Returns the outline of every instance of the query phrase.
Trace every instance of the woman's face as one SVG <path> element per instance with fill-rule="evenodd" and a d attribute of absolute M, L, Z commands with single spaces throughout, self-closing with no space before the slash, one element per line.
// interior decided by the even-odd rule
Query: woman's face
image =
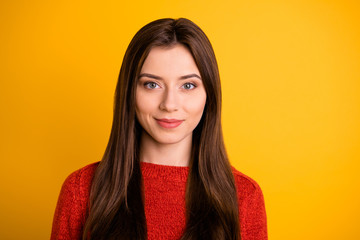
<path fill-rule="evenodd" d="M 177 143 L 181 141 L 187 141 L 191 140 L 193 131 L 200 121 L 205 106 L 206 98 L 206 93 L 199 71 L 189 50 L 182 45 L 178 44 L 171 48 L 157 47 L 152 48 L 142 67 L 136 89 L 136 115 L 139 122 L 145 131 L 152 139 L 158 143 L 165 144 Z"/>

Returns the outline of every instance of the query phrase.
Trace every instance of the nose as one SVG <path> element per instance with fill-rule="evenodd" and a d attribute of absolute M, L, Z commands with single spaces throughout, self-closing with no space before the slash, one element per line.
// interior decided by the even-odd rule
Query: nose
<path fill-rule="evenodd" d="M 179 101 L 177 94 L 174 90 L 170 89 L 167 89 L 164 93 L 162 100 L 159 106 L 160 110 L 170 112 L 177 111 L 178 109 L 178 99 Z"/>

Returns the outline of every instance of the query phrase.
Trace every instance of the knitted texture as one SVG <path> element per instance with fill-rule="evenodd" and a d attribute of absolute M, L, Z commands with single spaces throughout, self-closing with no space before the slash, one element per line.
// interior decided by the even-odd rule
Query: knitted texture
<path fill-rule="evenodd" d="M 174 240 L 180 238 L 185 228 L 185 196 L 186 182 L 189 170 L 189 167 L 168 166 L 149 163 L 141 162 L 141 167 L 144 183 L 144 194 L 145 198 L 144 202 L 147 227 L 148 240 Z M 69 175 L 65 181 L 62 187 L 57 204 L 54 216 L 51 236 L 51 240 L 77 240 L 82 238 L 83 227 L 85 223 L 91 182 L 98 163 L 93 163 L 78 170 Z M 267 240 L 267 225 L 265 208 L 263 195 L 259 186 L 255 181 L 233 168 L 232 167 L 238 194 L 240 227 L 242 240 Z"/>

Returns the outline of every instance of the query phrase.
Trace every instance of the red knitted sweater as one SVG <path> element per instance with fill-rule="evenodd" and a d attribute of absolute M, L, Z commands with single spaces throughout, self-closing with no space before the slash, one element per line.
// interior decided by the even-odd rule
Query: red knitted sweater
<path fill-rule="evenodd" d="M 180 238 L 185 226 L 185 190 L 189 167 L 183 167 L 167 166 L 141 162 L 141 169 L 144 181 L 145 201 L 145 212 L 147 227 L 148 240 L 172 240 Z M 98 163 L 93 163 L 78 170 L 67 177 L 62 187 L 55 212 L 52 229 L 51 240 L 81 240 L 83 227 L 86 220 L 86 213 L 88 206 L 88 201 L 91 182 Z M 233 168 L 238 195 L 241 236 L 241 240 L 267 240 L 267 229 L 266 216 L 263 196 L 260 187 L 255 181 Z"/>

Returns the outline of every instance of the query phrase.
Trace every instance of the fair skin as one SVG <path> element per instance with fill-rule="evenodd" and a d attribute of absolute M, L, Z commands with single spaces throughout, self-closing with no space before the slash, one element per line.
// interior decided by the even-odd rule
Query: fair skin
<path fill-rule="evenodd" d="M 163 165 L 180 166 L 188 166 L 190 158 L 193 131 L 198 124 L 202 116 L 206 101 L 206 92 L 199 71 L 193 58 L 189 50 L 182 45 L 178 44 L 169 48 L 157 47 L 152 48 L 143 65 L 141 70 L 136 88 L 136 116 L 143 129 L 140 145 L 140 161 Z"/>

